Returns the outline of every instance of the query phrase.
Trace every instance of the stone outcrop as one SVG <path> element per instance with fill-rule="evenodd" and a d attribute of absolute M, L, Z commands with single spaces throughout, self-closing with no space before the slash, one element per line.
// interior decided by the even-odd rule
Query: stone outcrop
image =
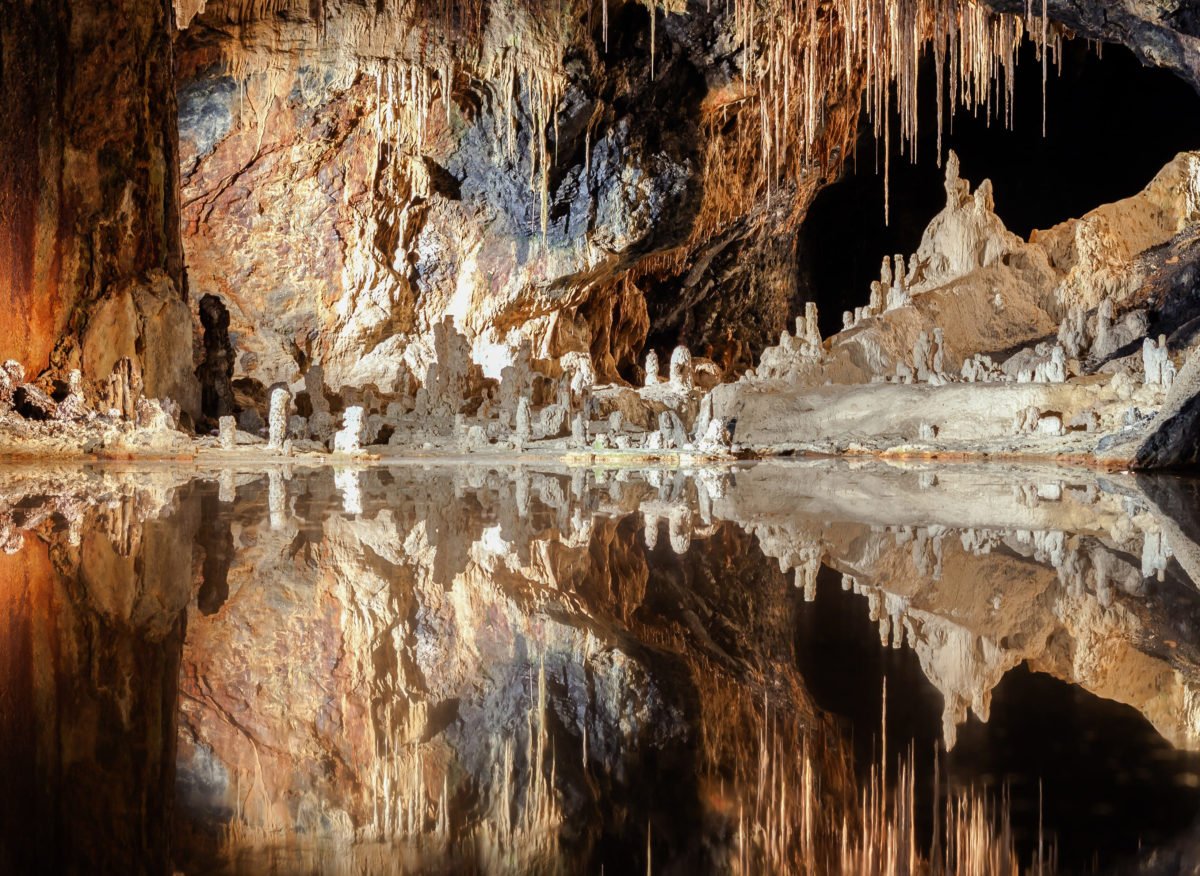
<path fill-rule="evenodd" d="M 173 397 L 193 419 L 199 416 L 200 399 L 192 364 L 192 322 L 185 296 L 179 224 L 179 182 L 171 0 L 132 0 L 103 4 L 57 0 L 43 5 L 7 4 L 0 13 L 2 81 L 0 116 L 7 121 L 0 142 L 0 328 L 8 355 L 17 357 L 34 377 L 48 369 L 61 380 L 78 368 L 90 386 L 104 380 L 121 357 L 137 359 L 152 397 Z"/>

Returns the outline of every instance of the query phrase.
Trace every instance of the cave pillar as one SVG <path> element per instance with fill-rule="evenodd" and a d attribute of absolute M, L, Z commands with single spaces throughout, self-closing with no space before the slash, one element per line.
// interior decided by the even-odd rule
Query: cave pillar
<path fill-rule="evenodd" d="M 0 357 L 19 359 L 33 376 L 50 369 L 59 378 L 78 367 L 90 384 L 103 379 L 123 355 L 139 358 L 148 396 L 173 398 L 193 417 L 198 413 L 199 395 L 192 364 L 192 322 L 186 299 L 179 221 L 178 141 L 171 0 L 10 0 L 0 5 L 0 201 Z"/>

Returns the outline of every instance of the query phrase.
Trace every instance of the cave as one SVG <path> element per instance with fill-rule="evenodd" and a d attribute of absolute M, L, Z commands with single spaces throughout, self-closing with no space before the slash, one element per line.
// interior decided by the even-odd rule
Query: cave
<path fill-rule="evenodd" d="M 272 0 L 14 0 L 0 7 L 0 750 L 0 872 L 799 872 L 1166 871 L 1200 862 L 1200 622 L 1196 466 L 1200 461 L 1200 3 L 1145 0 Z M 1107 772 L 1082 780 L 1086 758 L 1044 758 L 1036 740 L 1096 753 Z M 1171 799 L 1170 819 L 1113 800 Z"/>

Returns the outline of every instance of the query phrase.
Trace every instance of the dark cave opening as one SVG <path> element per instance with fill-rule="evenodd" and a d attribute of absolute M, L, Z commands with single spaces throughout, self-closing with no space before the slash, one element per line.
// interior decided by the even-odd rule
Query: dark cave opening
<path fill-rule="evenodd" d="M 985 177 L 994 184 L 995 209 L 1010 231 L 1027 238 L 1031 230 L 1079 217 L 1102 204 L 1136 194 L 1178 152 L 1200 146 L 1200 97 L 1181 79 L 1165 69 L 1144 67 L 1125 46 L 1103 44 L 1099 52 L 1085 40 L 1064 40 L 1060 68 L 1051 63 L 1046 82 L 1046 134 L 1042 135 L 1042 67 L 1032 43 L 1024 44 L 1017 64 L 1012 126 L 962 108 L 944 123 L 943 153 L 952 148 L 960 159 L 962 175 L 976 187 Z M 891 126 L 889 188 L 890 222 L 884 223 L 883 143 L 876 143 L 869 117 L 861 118 L 857 151 L 843 179 L 820 191 L 801 226 L 799 241 L 800 299 L 818 302 L 823 336 L 842 329 L 841 312 L 868 302 L 870 281 L 878 279 L 881 258 L 895 253 L 912 254 L 928 222 L 944 206 L 943 167 L 937 166 L 937 96 L 932 57 L 926 56 L 921 69 L 919 134 L 916 164 L 903 154 L 895 114 Z"/>

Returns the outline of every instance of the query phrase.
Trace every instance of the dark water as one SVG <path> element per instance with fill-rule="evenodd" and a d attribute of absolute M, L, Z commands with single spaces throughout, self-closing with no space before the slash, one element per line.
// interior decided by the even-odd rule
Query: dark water
<path fill-rule="evenodd" d="M 1037 857 L 1065 872 L 1176 872 L 1200 865 L 1200 704 L 1197 488 L 1193 481 L 1032 468 L 887 466 L 821 462 L 677 472 L 448 465 L 206 472 L 166 467 L 0 470 L 0 870 L 7 873 L 800 872 L 1037 872 Z"/>

